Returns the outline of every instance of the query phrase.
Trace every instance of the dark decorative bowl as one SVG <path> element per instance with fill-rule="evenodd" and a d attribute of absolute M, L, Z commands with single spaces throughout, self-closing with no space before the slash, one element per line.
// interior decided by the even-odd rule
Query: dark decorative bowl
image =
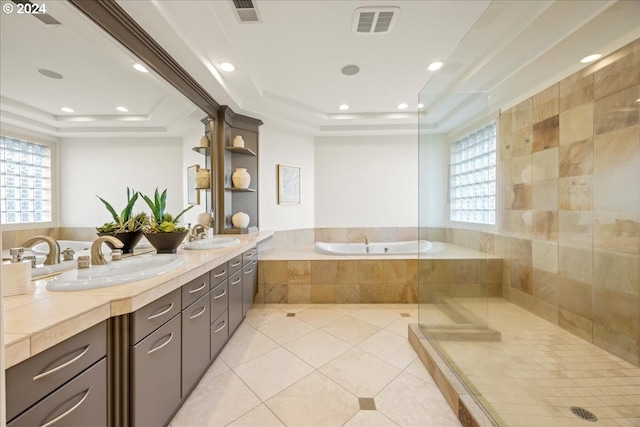
<path fill-rule="evenodd" d="M 150 243 L 156 250 L 157 254 L 167 254 L 176 253 L 177 249 L 190 231 L 186 230 L 182 232 L 157 233 L 145 232 L 144 235 Z"/>
<path fill-rule="evenodd" d="M 143 232 L 141 231 L 115 232 L 102 232 L 96 233 L 100 236 L 104 236 L 107 235 L 115 237 L 120 240 L 123 244 L 122 250 L 124 254 L 133 253 L 134 248 L 138 243 L 143 236 Z M 109 242 L 105 242 L 112 250 L 116 248 Z"/>

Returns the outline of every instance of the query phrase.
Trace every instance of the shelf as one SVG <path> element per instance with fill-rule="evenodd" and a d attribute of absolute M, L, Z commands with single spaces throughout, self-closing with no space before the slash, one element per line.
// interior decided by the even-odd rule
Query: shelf
<path fill-rule="evenodd" d="M 204 147 L 198 146 L 200 147 L 193 147 L 192 150 L 199 153 L 204 155 L 208 155 L 210 151 L 210 147 Z"/>
<path fill-rule="evenodd" d="M 256 192 L 257 190 L 249 188 L 245 188 L 229 187 L 225 187 L 225 191 L 226 190 L 237 192 Z"/>
<path fill-rule="evenodd" d="M 225 149 L 232 152 L 233 153 L 242 154 L 252 156 L 257 156 L 257 154 L 250 149 L 242 147 L 225 147 Z"/>

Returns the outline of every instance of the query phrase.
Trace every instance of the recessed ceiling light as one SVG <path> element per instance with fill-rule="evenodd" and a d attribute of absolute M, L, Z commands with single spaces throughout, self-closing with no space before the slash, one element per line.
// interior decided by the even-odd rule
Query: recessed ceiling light
<path fill-rule="evenodd" d="M 398 105 L 397 108 L 403 110 L 401 109 L 405 109 L 408 108 L 408 104 L 404 103 L 402 103 Z"/>
<path fill-rule="evenodd" d="M 430 71 L 436 71 L 440 69 L 444 64 L 442 61 L 435 61 L 428 65 L 427 69 Z"/>
<path fill-rule="evenodd" d="M 147 73 L 149 72 L 147 68 L 143 65 L 139 63 L 137 63 L 133 65 L 133 68 L 140 72 Z"/>
<path fill-rule="evenodd" d="M 349 76 L 357 74 L 360 70 L 360 68 L 356 65 L 345 65 L 341 70 L 342 74 Z"/>
<path fill-rule="evenodd" d="M 121 112 L 126 112 L 130 111 L 125 107 L 123 106 L 119 106 L 115 108 L 117 109 L 115 110 L 117 110 Z"/>
<path fill-rule="evenodd" d="M 344 111 L 349 109 L 349 105 L 345 104 L 341 104 L 338 108 L 340 108 L 338 109 Z"/>
<path fill-rule="evenodd" d="M 424 104 L 420 103 L 417 105 L 418 110 L 419 109 L 420 109 L 424 108 Z"/>
<path fill-rule="evenodd" d="M 63 107 L 62 106 L 61 111 L 68 113 L 72 113 L 75 111 L 72 108 L 68 107 Z"/>
<path fill-rule="evenodd" d="M 236 68 L 233 64 L 226 62 L 220 64 L 220 69 L 227 72 L 232 72 L 236 70 Z"/>
<path fill-rule="evenodd" d="M 589 63 L 597 60 L 600 59 L 602 55 L 600 54 L 593 54 L 585 57 L 580 60 L 581 63 Z"/>
<path fill-rule="evenodd" d="M 39 68 L 38 70 L 37 68 L 37 72 L 46 77 L 54 79 L 63 79 L 63 76 L 57 72 L 46 69 Z"/>

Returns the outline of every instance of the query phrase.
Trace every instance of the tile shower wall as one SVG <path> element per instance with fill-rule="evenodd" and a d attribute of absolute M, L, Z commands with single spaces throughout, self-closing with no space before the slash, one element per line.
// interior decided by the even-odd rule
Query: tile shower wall
<path fill-rule="evenodd" d="M 639 256 L 640 248 L 640 39 L 632 43 L 500 114 L 501 222 L 497 234 L 454 229 L 428 230 L 429 236 L 505 257 L 503 272 L 503 296 L 581 337 L 635 364 L 639 364 L 640 340 Z"/>

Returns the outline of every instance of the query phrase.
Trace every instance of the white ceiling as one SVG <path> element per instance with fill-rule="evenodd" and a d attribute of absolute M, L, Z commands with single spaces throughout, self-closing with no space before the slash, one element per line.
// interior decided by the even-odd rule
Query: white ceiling
<path fill-rule="evenodd" d="M 426 86 L 420 119 L 436 132 L 445 132 L 490 110 L 505 107 L 582 67 L 578 59 L 593 52 L 607 54 L 640 36 L 640 1 L 416 1 L 254 0 L 261 22 L 249 24 L 239 22 L 232 0 L 117 1 L 152 36 L 221 104 L 230 105 L 235 111 L 316 135 L 416 133 L 418 118 L 418 93 Z M 6 14 L 1 15 L 0 86 L 3 123 L 38 127 L 40 131 L 61 136 L 95 133 L 116 134 L 170 134 L 184 118 L 193 113 L 194 107 L 173 90 L 153 76 L 140 74 L 130 68 L 135 59 L 65 2 L 47 1 L 47 12 L 63 24 L 50 27 L 31 17 Z M 400 11 L 394 28 L 387 34 L 365 35 L 352 33 L 352 21 L 356 8 L 375 5 L 397 6 Z M 46 79 L 35 72 L 35 68 L 48 68 L 66 76 L 63 80 Z M 347 64 L 359 65 L 360 73 L 347 77 L 339 71 Z M 435 60 L 445 60 L 445 67 L 436 73 L 425 70 L 428 64 Z M 238 66 L 234 73 L 224 73 L 216 67 L 225 60 Z M 114 111 L 115 105 L 125 105 L 131 110 L 127 115 Z M 77 113 L 61 113 L 60 106 L 71 105 Z M 337 109 L 342 102 L 351 106 L 346 113 Z M 489 92 L 492 100 L 469 93 Z M 395 109 L 402 101 L 410 106 L 404 111 Z"/>

